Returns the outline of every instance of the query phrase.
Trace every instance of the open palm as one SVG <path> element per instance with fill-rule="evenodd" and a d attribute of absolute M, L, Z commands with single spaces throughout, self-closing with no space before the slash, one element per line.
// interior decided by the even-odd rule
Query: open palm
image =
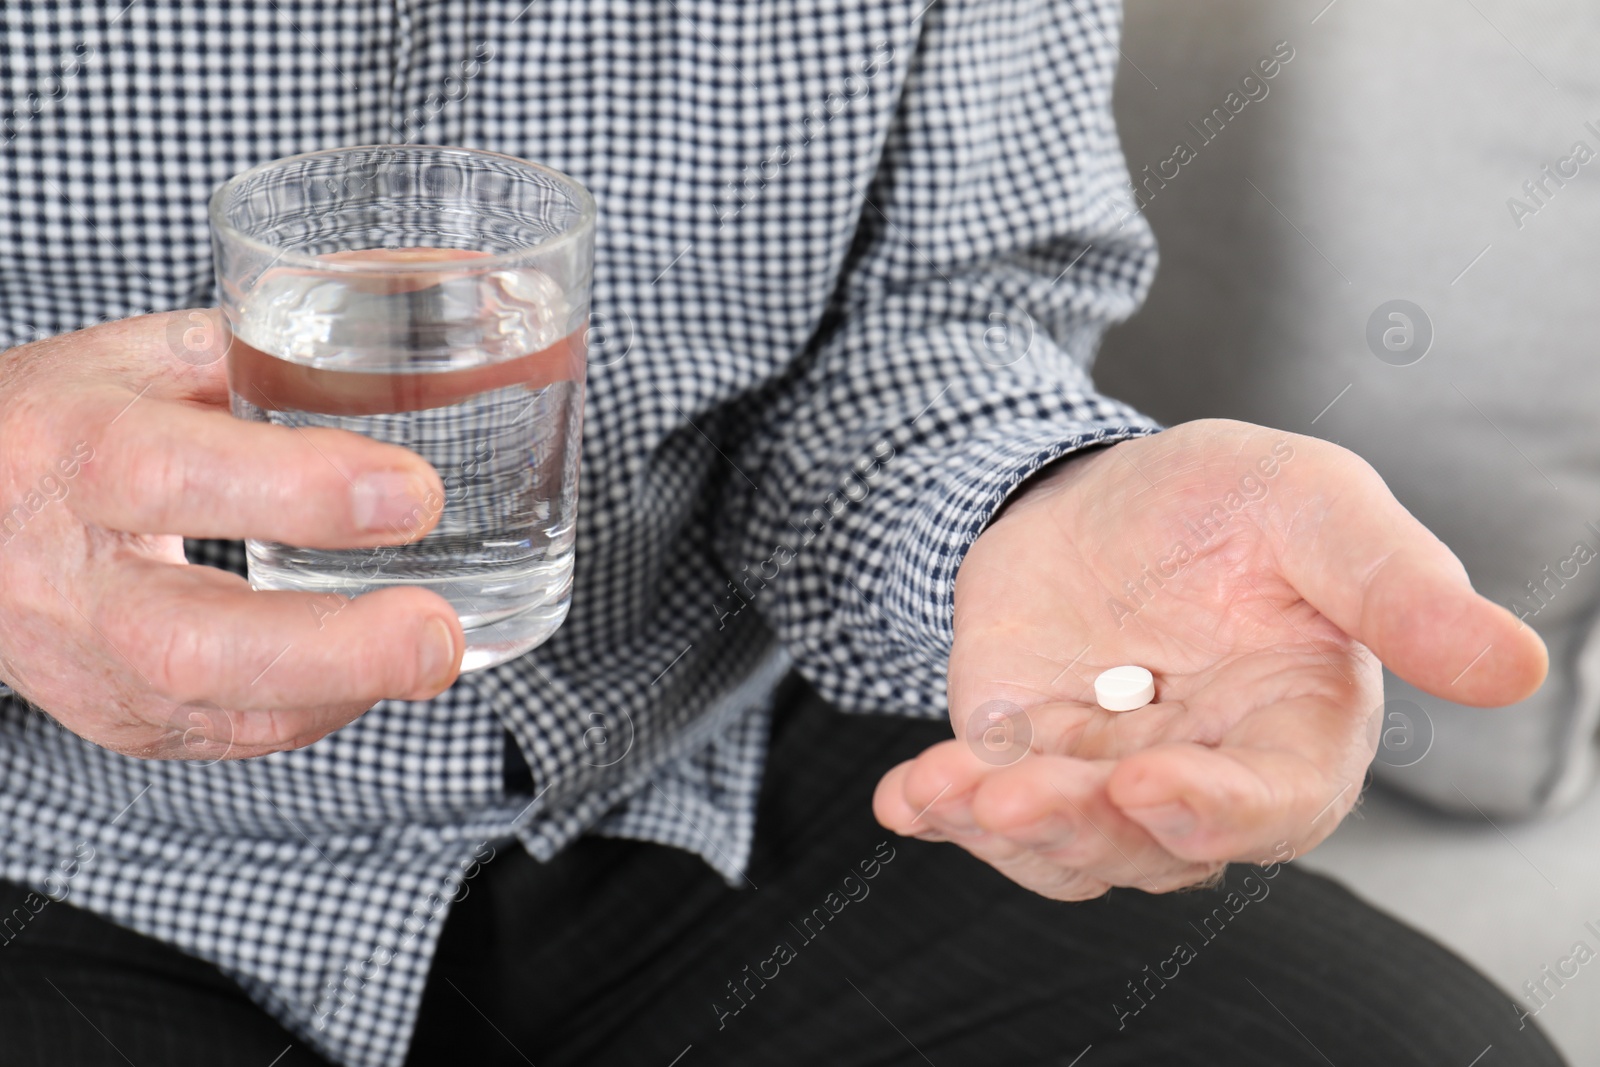
<path fill-rule="evenodd" d="M 1507 611 L 1474 593 L 1456 557 L 1395 501 L 1375 472 L 1352 453 L 1326 442 L 1239 423 L 1204 420 L 1076 457 L 1029 483 L 974 544 L 958 573 L 948 698 L 956 737 L 889 771 L 874 798 L 878 819 L 898 832 L 954 841 L 1036 892 L 1062 899 L 1091 898 L 1118 884 L 1160 892 L 1199 882 L 1230 860 L 1283 860 L 1320 843 L 1354 804 L 1377 742 L 1382 709 L 1381 662 L 1418 687 L 1459 703 L 1484 706 L 1519 701 L 1541 683 L 1547 664 L 1543 643 Z M 1100 671 L 1121 664 L 1145 665 L 1156 677 L 1157 701 L 1130 714 L 1105 712 L 1094 701 L 1093 680 Z"/>

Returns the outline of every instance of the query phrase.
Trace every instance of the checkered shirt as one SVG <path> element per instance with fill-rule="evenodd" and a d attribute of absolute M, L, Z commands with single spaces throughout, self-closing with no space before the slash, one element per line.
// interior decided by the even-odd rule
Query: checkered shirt
<path fill-rule="evenodd" d="M 1009 492 L 1040 466 L 1079 448 L 1156 430 L 1148 418 L 1095 393 L 1087 374 L 1100 333 L 1135 310 L 1155 270 L 1154 244 L 1130 197 L 1109 106 L 1121 19 L 1115 0 L 368 0 L 143 0 L 57 4 L 21 0 L 0 11 L 0 347 L 135 314 L 215 302 L 204 207 L 218 182 L 261 161 L 324 147 L 409 141 L 485 148 L 550 164 L 588 185 L 600 209 L 572 614 L 548 644 L 423 702 L 386 701 L 313 747 L 242 761 L 161 763 L 119 756 L 80 740 L 19 699 L 0 699 L 0 873 L 213 962 L 274 1016 L 336 1063 L 371 1067 L 402 1062 L 443 917 L 498 841 L 511 836 L 543 860 L 584 832 L 640 839 L 696 851 L 734 886 L 743 884 L 775 683 L 792 667 L 846 712 L 943 717 L 956 567 Z M 238 545 L 190 543 L 191 562 L 240 567 Z M 504 772 L 508 743 L 521 750 L 532 788 L 520 792 Z"/>

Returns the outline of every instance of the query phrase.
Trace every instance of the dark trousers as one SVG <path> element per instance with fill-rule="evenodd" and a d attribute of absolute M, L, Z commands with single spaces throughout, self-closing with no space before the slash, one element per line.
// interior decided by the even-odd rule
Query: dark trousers
<path fill-rule="evenodd" d="M 1531 1021 L 1522 1026 L 1511 999 L 1447 950 L 1359 901 L 1335 883 L 1292 867 L 1234 867 L 1218 888 L 1158 896 L 1122 888 L 1090 903 L 1050 902 L 1016 886 L 955 846 L 895 838 L 872 820 L 869 797 L 883 771 L 949 735 L 948 724 L 840 714 L 792 677 L 782 693 L 762 794 L 750 883 L 732 890 L 695 856 L 665 846 L 585 837 L 545 866 L 503 845 L 447 919 L 408 1064 L 684 1067 L 707 1065 L 1147 1067 L 1362 1067 L 1553 1065 L 1563 1062 Z M 209 966 L 67 905 L 50 905 L 0 952 L 0 1063 L 17 1067 L 87 1065 L 287 1067 L 321 1063 Z M 0 883 L 0 915 L 25 892 Z"/>

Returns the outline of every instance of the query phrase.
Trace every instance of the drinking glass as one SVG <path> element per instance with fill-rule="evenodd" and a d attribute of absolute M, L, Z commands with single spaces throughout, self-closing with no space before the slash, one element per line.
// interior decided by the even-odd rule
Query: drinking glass
<path fill-rule="evenodd" d="M 228 180 L 213 195 L 209 208 L 218 292 L 228 328 L 227 375 L 234 416 L 288 427 L 344 429 L 411 449 L 433 464 L 444 484 L 443 498 L 400 524 L 396 539 L 438 510 L 438 525 L 419 541 L 374 549 L 330 550 L 248 540 L 249 579 L 255 588 L 329 594 L 319 612 L 331 613 L 360 593 L 392 585 L 419 585 L 444 595 L 459 613 L 468 641 L 462 670 L 481 669 L 516 657 L 548 639 L 566 617 L 570 604 L 595 215 L 594 199 L 578 182 L 548 167 L 490 152 L 436 146 L 378 145 L 313 152 L 259 165 Z"/>

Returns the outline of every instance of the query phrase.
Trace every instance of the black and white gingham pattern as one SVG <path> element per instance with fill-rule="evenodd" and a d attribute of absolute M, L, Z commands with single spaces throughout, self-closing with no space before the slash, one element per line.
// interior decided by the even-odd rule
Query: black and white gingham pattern
<path fill-rule="evenodd" d="M 342 1064 L 397 1064 L 403 1055 L 442 913 L 486 840 L 511 832 L 541 858 L 588 831 L 692 848 L 738 884 L 750 842 L 772 685 L 791 662 L 848 711 L 943 716 L 953 577 L 964 552 L 1006 495 L 1038 466 L 1084 445 L 1154 430 L 1146 418 L 1095 393 L 1084 372 L 1101 329 L 1137 306 L 1155 266 L 1143 220 L 1123 217 L 1125 173 L 1108 110 L 1120 12 L 1113 0 L 803 0 L 765 6 L 727 0 L 276 1 L 114 0 L 107 4 L 6 6 L 0 156 L 0 326 L 13 344 L 105 319 L 212 300 L 204 205 L 214 184 L 256 162 L 319 147 L 406 140 L 482 147 L 548 163 L 584 181 L 600 203 L 594 312 L 606 331 L 590 358 L 573 613 L 549 644 L 424 703 L 388 702 L 304 751 L 211 766 L 133 761 L 87 745 L 13 700 L 0 705 L 0 870 L 217 963 L 290 1027 Z M 501 775 L 505 729 L 531 766 L 536 796 L 507 795 Z M 237 564 L 236 547 L 208 545 L 195 558 Z"/>

